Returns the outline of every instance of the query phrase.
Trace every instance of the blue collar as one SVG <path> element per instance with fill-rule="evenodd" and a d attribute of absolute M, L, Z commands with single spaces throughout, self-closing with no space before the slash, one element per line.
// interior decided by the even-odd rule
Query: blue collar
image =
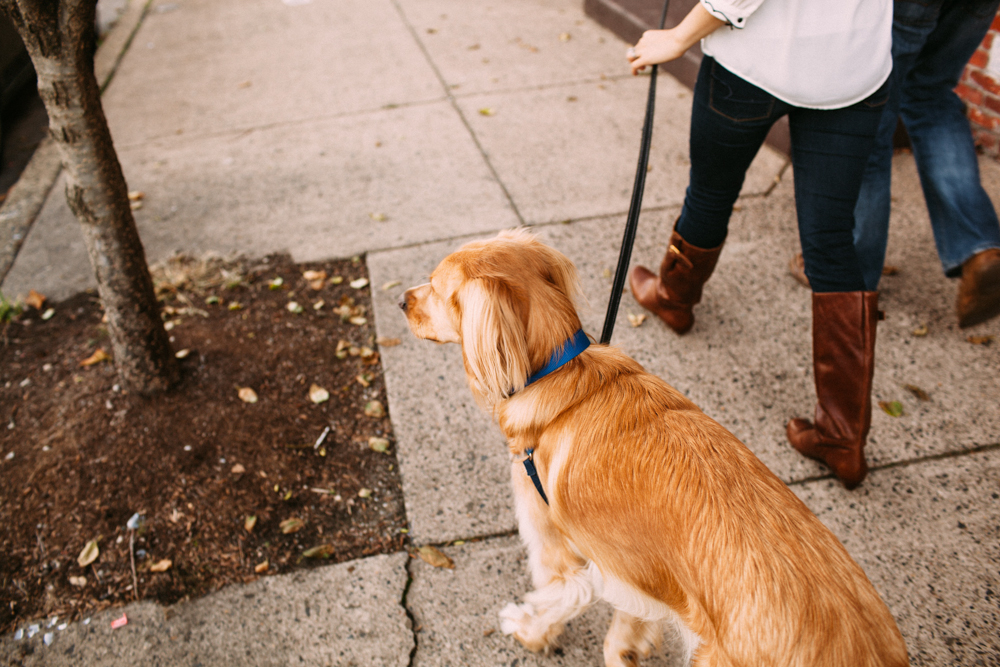
<path fill-rule="evenodd" d="M 552 355 L 547 363 L 539 370 L 526 379 L 525 387 L 553 372 L 561 367 L 576 357 L 590 346 L 590 340 L 581 328 L 574 334 L 572 338 L 568 339 L 559 350 Z"/>

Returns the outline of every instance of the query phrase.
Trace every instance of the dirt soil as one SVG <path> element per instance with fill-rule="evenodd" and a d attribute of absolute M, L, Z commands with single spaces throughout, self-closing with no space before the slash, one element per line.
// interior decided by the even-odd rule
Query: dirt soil
<path fill-rule="evenodd" d="M 111 360 L 81 365 L 111 351 L 98 296 L 85 292 L 60 303 L 43 303 L 0 328 L 0 633 L 41 618 L 75 619 L 107 607 L 145 598 L 168 604 L 209 593 L 227 584 L 404 548 L 406 521 L 373 323 L 366 269 L 360 258 L 298 266 L 282 255 L 251 262 L 175 258 L 153 272 L 166 324 L 183 370 L 181 384 L 167 394 L 148 399 L 122 391 Z M 96 540 L 98 558 L 86 565 L 85 546 Z M 127 525 L 135 513 L 143 518 L 134 531 Z"/>

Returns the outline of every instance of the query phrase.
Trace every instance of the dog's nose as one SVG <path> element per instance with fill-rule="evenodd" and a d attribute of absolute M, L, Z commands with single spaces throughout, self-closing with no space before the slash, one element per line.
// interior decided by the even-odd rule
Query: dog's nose
<path fill-rule="evenodd" d="M 405 291 L 400 297 L 398 303 L 399 308 L 405 312 L 406 312 L 408 307 L 407 303 L 406 294 Z"/>

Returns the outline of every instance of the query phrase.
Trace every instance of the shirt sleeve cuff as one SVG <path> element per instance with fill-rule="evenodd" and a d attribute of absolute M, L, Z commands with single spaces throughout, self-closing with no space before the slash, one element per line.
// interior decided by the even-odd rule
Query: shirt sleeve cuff
<path fill-rule="evenodd" d="M 703 7 L 715 17 L 738 29 L 744 28 L 750 15 L 757 9 L 763 0 L 699 0 Z"/>

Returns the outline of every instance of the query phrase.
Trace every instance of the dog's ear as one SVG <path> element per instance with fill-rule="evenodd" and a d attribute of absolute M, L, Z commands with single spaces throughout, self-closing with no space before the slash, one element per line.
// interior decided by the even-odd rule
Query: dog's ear
<path fill-rule="evenodd" d="M 575 303 L 581 293 L 579 279 L 575 265 L 562 253 L 539 242 L 537 250 L 545 257 L 544 263 L 548 273 L 547 278 L 552 283 L 568 298 L 571 304 Z"/>
<path fill-rule="evenodd" d="M 488 278 L 469 280 L 462 288 L 460 297 L 461 313 L 462 347 L 466 371 L 473 393 L 488 405 L 494 405 L 514 392 L 523 388 L 530 370 L 525 328 L 510 288 L 501 281 Z"/>

